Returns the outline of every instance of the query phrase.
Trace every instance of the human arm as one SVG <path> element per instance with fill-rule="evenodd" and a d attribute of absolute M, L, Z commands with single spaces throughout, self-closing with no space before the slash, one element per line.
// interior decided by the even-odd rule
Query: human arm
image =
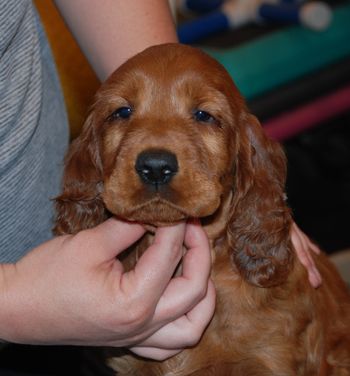
<path fill-rule="evenodd" d="M 113 0 L 55 0 L 56 5 L 79 45 L 100 79 L 105 80 L 112 72 L 129 58 L 139 52 L 150 46 L 170 42 L 177 42 L 177 36 L 168 2 L 164 0 L 135 0 L 131 1 Z"/>
<path fill-rule="evenodd" d="M 212 283 L 208 281 L 210 270 L 210 253 L 207 239 L 198 225 L 181 225 L 157 230 L 154 244 L 146 251 L 132 271 L 124 272 L 121 264 L 115 257 L 145 233 L 141 226 L 111 219 L 93 229 L 83 231 L 74 236 L 59 236 L 36 248 L 16 264 L 2 265 L 0 276 L 0 338 L 15 343 L 121 346 L 136 347 L 138 354 L 159 359 L 163 359 L 198 341 L 213 314 L 215 303 L 215 293 Z M 182 255 L 183 240 L 190 250 L 184 259 L 184 276 L 170 279 Z"/>

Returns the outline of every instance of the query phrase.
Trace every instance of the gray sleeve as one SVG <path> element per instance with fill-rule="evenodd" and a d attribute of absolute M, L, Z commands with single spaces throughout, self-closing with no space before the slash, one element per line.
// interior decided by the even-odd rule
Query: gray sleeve
<path fill-rule="evenodd" d="M 37 15 L 31 1 L 21 0 L 0 0 L 0 137 L 0 262 L 14 262 L 24 255 L 30 249 L 51 237 L 53 210 L 52 199 L 59 191 L 64 153 L 68 142 L 68 129 L 65 108 L 51 53 Z"/>

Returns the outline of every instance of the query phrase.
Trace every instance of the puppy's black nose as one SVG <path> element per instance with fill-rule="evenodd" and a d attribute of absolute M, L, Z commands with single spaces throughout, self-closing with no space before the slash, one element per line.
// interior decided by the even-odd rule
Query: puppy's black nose
<path fill-rule="evenodd" d="M 136 171 L 144 183 L 153 185 L 158 186 L 158 185 L 167 184 L 171 179 L 178 171 L 178 164 L 176 156 L 172 153 L 168 151 L 164 150 L 146 150 L 138 155 L 135 166 Z"/>

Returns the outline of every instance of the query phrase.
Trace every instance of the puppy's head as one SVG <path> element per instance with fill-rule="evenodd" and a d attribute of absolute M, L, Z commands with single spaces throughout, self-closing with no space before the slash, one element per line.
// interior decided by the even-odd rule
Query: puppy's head
<path fill-rule="evenodd" d="M 102 197 L 107 207 L 111 212 L 127 219 L 150 223 L 156 225 L 168 224 L 191 217 L 204 217 L 213 213 L 219 206 L 226 187 L 227 175 L 231 173 L 232 158 L 231 141 L 234 136 L 231 125 L 237 115 L 237 111 L 232 106 L 240 107 L 241 98 L 226 72 L 213 60 L 198 50 L 178 45 L 168 45 L 149 49 L 130 60 L 110 78 L 99 93 L 96 102 L 98 117 L 95 122 L 101 131 L 101 156 L 103 168 L 104 190 Z"/>
<path fill-rule="evenodd" d="M 225 69 L 213 59 L 199 50 L 178 44 L 168 44 L 150 48 L 130 59 L 115 72 L 100 88 L 80 137 L 73 143 L 67 157 L 63 194 L 57 199 L 58 215 L 56 232 L 74 232 L 97 224 L 111 213 L 127 220 L 136 221 L 157 226 L 171 224 L 193 217 L 202 218 L 211 216 L 217 212 L 224 202 L 230 207 L 225 218 L 234 261 L 244 273 L 248 261 L 244 258 L 254 259 L 257 251 L 254 247 L 247 249 L 252 230 L 257 243 L 264 235 L 270 238 L 266 231 L 276 231 L 275 219 L 278 209 L 284 207 L 283 190 L 285 170 L 283 154 L 278 147 L 266 138 L 255 118 L 248 114 L 243 100 Z M 246 279 L 252 279 L 252 274 L 247 270 Z M 263 227 L 264 218 L 271 224 Z"/>
<path fill-rule="evenodd" d="M 113 74 L 97 93 L 95 102 L 81 135 L 72 146 L 67 161 L 65 191 L 69 192 L 73 182 L 79 179 L 81 188 L 87 182 L 90 199 L 98 198 L 110 212 L 128 220 L 158 225 L 170 224 L 191 217 L 204 217 L 213 213 L 220 205 L 222 197 L 229 188 L 227 176 L 232 174 L 232 161 L 234 152 L 231 147 L 235 134 L 232 124 L 238 122 L 238 112 L 243 102 L 237 90 L 224 69 L 210 57 L 198 50 L 175 44 L 151 47 L 129 60 Z M 79 192 L 78 198 L 82 203 L 82 192 Z M 91 192 L 93 184 L 97 190 Z M 74 173 L 70 174 L 74 165 Z"/>

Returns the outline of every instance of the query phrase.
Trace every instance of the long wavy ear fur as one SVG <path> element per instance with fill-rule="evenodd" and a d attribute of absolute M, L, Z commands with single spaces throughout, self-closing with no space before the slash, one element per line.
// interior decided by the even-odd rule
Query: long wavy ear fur
<path fill-rule="evenodd" d="M 250 283 L 257 286 L 266 287 L 280 284 L 286 279 L 292 266 L 293 256 L 289 235 L 291 220 L 290 212 L 285 202 L 284 187 L 286 175 L 286 164 L 284 152 L 280 146 L 265 135 L 257 119 L 252 115 L 245 113 L 242 117 L 240 126 L 241 126 L 237 142 L 238 154 L 235 169 L 235 182 L 228 231 L 228 236 L 232 258 L 242 277 Z"/>
<path fill-rule="evenodd" d="M 84 124 L 82 132 L 78 138 L 73 141 L 71 145 L 65 160 L 65 170 L 63 180 L 63 193 L 55 199 L 56 203 L 56 215 L 55 226 L 53 230 L 55 234 L 74 234 L 81 230 L 93 227 L 102 222 L 108 215 L 103 203 L 100 195 L 103 183 L 102 172 L 102 167 L 100 159 L 98 142 L 93 125 L 94 117 L 92 111 Z"/>

